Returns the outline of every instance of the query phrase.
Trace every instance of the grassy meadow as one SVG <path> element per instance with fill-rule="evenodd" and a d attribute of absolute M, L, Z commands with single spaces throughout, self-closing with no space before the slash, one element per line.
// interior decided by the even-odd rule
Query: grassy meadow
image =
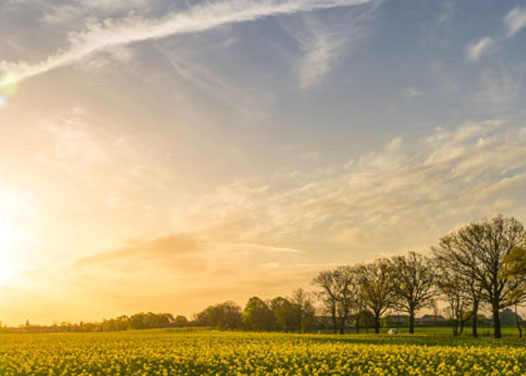
<path fill-rule="evenodd" d="M 229 375 L 452 375 L 526 375 L 526 341 L 517 339 L 511 327 L 505 333 L 505 338 L 498 340 L 487 337 L 473 339 L 466 336 L 454 338 L 443 328 L 427 328 L 413 335 L 401 334 L 392 336 L 385 334 L 347 334 L 342 336 L 329 334 L 301 334 L 222 332 L 209 330 L 150 330 L 104 333 L 0 334 L 0 375 L 5 376 L 33 375 L 37 376 L 68 375 L 83 376 L 94 375 Z"/>

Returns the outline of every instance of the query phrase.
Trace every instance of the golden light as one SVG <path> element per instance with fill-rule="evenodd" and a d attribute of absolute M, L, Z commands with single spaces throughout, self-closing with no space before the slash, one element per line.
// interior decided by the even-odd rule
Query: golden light
<path fill-rule="evenodd" d="M 12 281 L 15 276 L 15 267 L 12 256 L 17 244 L 19 240 L 19 235 L 6 218 L 0 217 L 0 287 L 7 285 Z"/>
<path fill-rule="evenodd" d="M 15 94 L 18 89 L 18 87 L 19 81 L 14 73 L 8 73 L 0 79 L 0 88 L 3 93 L 7 96 L 10 96 Z"/>
<path fill-rule="evenodd" d="M 21 226 L 21 216 L 26 210 L 25 202 L 17 195 L 10 191 L 4 190 L 0 190 L 0 287 L 5 286 L 13 282 L 17 271 L 16 256 L 24 242 L 24 232 Z"/>

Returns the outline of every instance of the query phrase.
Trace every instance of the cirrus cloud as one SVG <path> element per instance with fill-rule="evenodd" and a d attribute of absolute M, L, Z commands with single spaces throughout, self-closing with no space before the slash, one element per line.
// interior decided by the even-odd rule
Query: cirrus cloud
<path fill-rule="evenodd" d="M 24 62 L 15 63 L 0 60 L 0 71 L 11 72 L 20 81 L 42 74 L 57 68 L 75 64 L 101 51 L 142 41 L 155 40 L 181 34 L 201 32 L 229 24 L 253 21 L 266 17 L 354 5 L 368 2 L 371 0 L 295 0 L 291 1 L 269 0 L 254 2 L 243 0 L 227 1 L 194 6 L 183 12 L 178 12 L 159 19 L 149 19 L 130 17 L 120 21 L 108 21 L 92 23 L 88 25 L 87 31 L 70 35 L 68 48 L 51 56 L 39 63 L 31 64 Z M 6 79 L 0 79 L 0 88 L 11 82 Z"/>

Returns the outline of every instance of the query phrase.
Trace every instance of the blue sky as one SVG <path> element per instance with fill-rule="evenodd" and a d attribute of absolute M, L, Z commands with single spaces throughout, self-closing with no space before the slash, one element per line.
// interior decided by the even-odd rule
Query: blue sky
<path fill-rule="evenodd" d="M 202 2 L 146 0 L 119 1 L 101 0 L 6 0 L 0 6 L 0 230 L 5 234 L 0 253 L 2 264 L 0 318 L 13 323 L 27 310 L 37 322 L 56 319 L 83 320 L 147 309 L 191 313 L 212 302 L 232 299 L 242 302 L 256 292 L 264 297 L 309 284 L 313 275 L 322 268 L 415 250 L 426 252 L 441 236 L 461 224 L 500 213 L 526 220 L 525 182 L 526 134 L 525 114 L 526 54 L 526 1 L 494 1 L 222 0 Z M 54 293 L 48 296 L 37 293 L 44 284 Z M 103 313 L 89 308 L 103 304 L 108 307 Z M 32 307 L 26 297 L 36 297 Z"/>

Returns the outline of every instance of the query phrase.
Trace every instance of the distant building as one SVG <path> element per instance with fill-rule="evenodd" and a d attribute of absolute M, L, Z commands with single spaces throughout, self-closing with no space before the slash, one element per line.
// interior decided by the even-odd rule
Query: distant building
<path fill-rule="evenodd" d="M 407 315 L 388 315 L 386 318 L 387 326 L 392 326 L 407 325 L 409 322 L 409 316 Z"/>
<path fill-rule="evenodd" d="M 439 315 L 431 315 L 427 314 L 423 316 L 415 319 L 415 322 L 425 324 L 439 324 L 443 323 L 447 321 L 443 316 Z"/>

